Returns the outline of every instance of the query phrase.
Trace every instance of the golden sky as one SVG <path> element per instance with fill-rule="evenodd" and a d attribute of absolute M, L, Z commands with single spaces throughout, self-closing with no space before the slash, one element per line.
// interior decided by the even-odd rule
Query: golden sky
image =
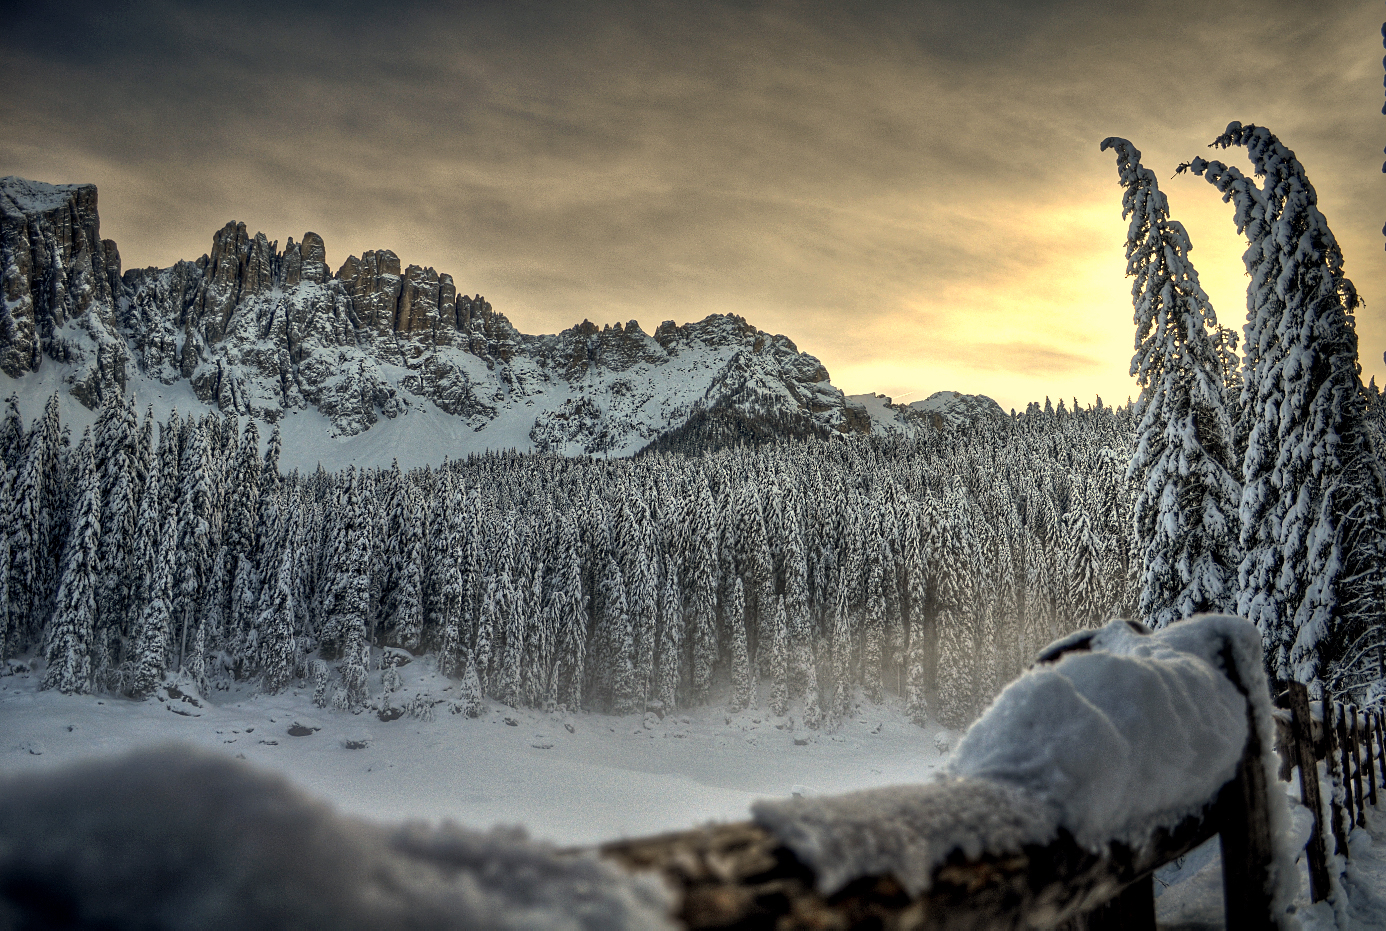
<path fill-rule="evenodd" d="M 996 0 L 879 0 L 869 3 L 633 2 L 251 3 L 25 3 L 0 35 L 0 174 L 99 185 L 104 235 L 118 241 L 126 268 L 197 258 L 228 219 L 283 242 L 310 229 L 325 237 L 330 265 L 375 247 L 453 275 L 461 292 L 483 294 L 525 333 L 552 332 L 579 322 L 690 320 L 733 311 L 823 359 L 839 388 L 915 400 L 941 389 L 986 393 L 1008 408 L 1046 397 L 1121 402 L 1135 390 L 1128 374 L 1133 335 L 1115 157 L 1098 149 L 1104 136 L 1123 135 L 1141 149 L 1195 243 L 1192 257 L 1222 322 L 1241 330 L 1246 282 L 1230 208 L 1203 179 L 1170 176 L 1234 120 L 1269 126 L 1304 162 L 1366 306 L 1357 316 L 1364 376 L 1386 382 L 1386 287 L 1382 5 L 1376 2 L 1000 2 Z M 1247 167 L 1238 150 L 1218 156 Z"/>

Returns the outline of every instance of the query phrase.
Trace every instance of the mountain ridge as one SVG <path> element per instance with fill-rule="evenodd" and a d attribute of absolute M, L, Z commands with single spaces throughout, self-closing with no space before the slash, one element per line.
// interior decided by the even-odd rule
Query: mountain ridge
<path fill-rule="evenodd" d="M 460 293 L 452 276 L 421 265 L 405 265 L 391 249 L 369 250 L 330 271 L 323 237 L 311 232 L 283 247 L 235 221 L 215 232 L 209 253 L 173 265 L 122 270 L 117 243 L 101 237 L 95 185 L 53 185 L 9 177 L 0 180 L 0 265 L 5 296 L 0 318 L 0 371 L 21 380 L 51 361 L 64 367 L 65 390 L 89 409 L 139 375 L 167 387 L 185 382 L 199 401 L 230 413 L 276 423 L 289 413 L 315 410 L 327 418 L 331 438 L 346 439 L 431 406 L 465 424 L 480 448 L 519 446 L 565 454 L 629 455 L 648 448 L 700 448 L 730 442 L 761 442 L 774 437 L 880 432 L 868 410 L 832 385 L 826 367 L 783 335 L 770 334 L 729 313 L 681 325 L 666 320 L 649 334 L 635 321 L 600 326 L 586 320 L 556 334 L 524 335 L 482 296 Z"/>

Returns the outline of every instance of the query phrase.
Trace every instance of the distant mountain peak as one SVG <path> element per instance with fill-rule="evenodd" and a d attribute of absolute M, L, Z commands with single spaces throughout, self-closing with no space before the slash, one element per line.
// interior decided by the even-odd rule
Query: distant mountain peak
<path fill-rule="evenodd" d="M 872 433 L 912 435 L 922 427 L 942 429 L 975 423 L 980 420 L 1003 422 L 1009 419 L 998 403 L 985 395 L 969 395 L 953 391 L 939 391 L 922 400 L 904 404 L 896 404 L 889 396 L 874 393 L 849 396 L 848 401 L 872 420 Z"/>
<path fill-rule="evenodd" d="M 996 401 L 987 396 L 978 394 L 972 395 L 954 391 L 938 391 L 923 400 L 912 402 L 908 405 L 910 409 L 920 414 L 939 419 L 951 425 L 974 421 L 980 418 L 1002 421 L 1007 419 L 1007 415 Z"/>

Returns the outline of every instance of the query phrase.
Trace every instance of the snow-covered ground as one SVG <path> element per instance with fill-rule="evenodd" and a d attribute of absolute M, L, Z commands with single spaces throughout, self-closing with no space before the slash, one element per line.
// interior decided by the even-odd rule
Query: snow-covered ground
<path fill-rule="evenodd" d="M 316 708 L 305 688 L 270 697 L 245 687 L 187 701 L 166 692 L 140 703 L 110 696 L 68 696 L 38 690 L 39 675 L 23 672 L 0 678 L 0 773 L 42 772 L 77 760 L 176 741 L 233 756 L 276 771 L 343 812 L 381 821 L 448 820 L 473 828 L 520 824 L 534 837 L 563 845 L 577 845 L 747 818 L 752 801 L 928 781 L 946 762 L 959 736 L 932 724 L 924 729 L 909 723 L 898 704 L 866 705 L 834 731 L 806 729 L 794 716 L 779 719 L 763 709 L 732 714 L 712 706 L 664 718 L 650 715 L 552 714 L 491 704 L 477 720 L 448 712 L 455 686 L 436 675 L 426 657 L 400 669 L 405 685 L 389 697 L 396 710 L 421 692 L 437 701 L 431 722 L 407 715 L 386 722 L 370 711 L 358 715 Z M 1307 881 L 1301 875 L 1301 917 L 1306 930 L 1386 928 L 1386 816 L 1373 811 L 1367 828 L 1353 832 L 1345 888 L 1348 900 L 1336 912 L 1325 903 L 1307 910 Z M 1212 928 L 1223 925 L 1217 840 L 1160 872 L 1156 886 L 1161 927 Z"/>
<path fill-rule="evenodd" d="M 823 794 L 926 780 L 946 758 L 937 745 L 950 740 L 948 731 L 913 726 L 896 706 L 871 706 L 833 733 L 805 729 L 797 719 L 775 717 L 763 709 L 731 714 L 712 706 L 660 719 L 654 715 L 553 714 L 492 704 L 477 720 L 447 711 L 454 686 L 433 673 L 431 659 L 419 659 L 400 670 L 407 684 L 390 698 L 398 710 L 419 689 L 441 700 L 431 722 L 406 715 L 385 723 L 372 711 L 357 715 L 314 707 L 309 689 L 289 690 L 274 696 L 242 691 L 219 692 L 195 705 L 180 699 L 132 701 L 106 695 L 68 696 L 38 690 L 39 676 L 25 673 L 0 679 L 0 772 L 34 771 L 88 757 L 177 741 L 227 753 L 284 773 L 305 789 L 349 813 L 380 820 L 449 819 L 473 828 L 519 823 L 537 838 L 574 845 L 690 827 L 711 820 L 745 820 L 754 799 L 790 797 L 795 791 Z M 288 733 L 296 722 L 320 729 L 299 738 Z"/>

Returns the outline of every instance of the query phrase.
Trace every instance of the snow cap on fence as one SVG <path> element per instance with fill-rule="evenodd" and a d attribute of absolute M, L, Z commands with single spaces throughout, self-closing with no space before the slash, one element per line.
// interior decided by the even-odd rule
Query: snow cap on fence
<path fill-rule="evenodd" d="M 1040 663 L 1008 686 L 964 736 L 949 766 L 954 775 L 992 780 L 1016 787 L 1048 802 L 1059 812 L 1060 824 L 1083 846 L 1096 852 L 1114 839 L 1135 847 L 1159 827 L 1172 827 L 1214 800 L 1220 788 L 1234 777 L 1248 737 L 1247 703 L 1240 689 L 1223 670 L 1224 656 L 1243 652 L 1260 666 L 1260 638 L 1255 628 L 1237 617 L 1203 616 L 1170 626 L 1153 635 L 1120 619 L 1086 635 L 1086 648 L 1061 653 L 1054 663 Z"/>
<path fill-rule="evenodd" d="M 1008 686 L 962 739 L 942 782 L 834 797 L 757 803 L 752 816 L 816 872 L 820 890 L 829 895 L 858 878 L 891 874 L 914 896 L 928 889 L 933 871 L 956 849 L 973 858 L 983 853 L 1000 854 L 1051 842 L 1062 827 L 1087 848 L 1097 851 L 1114 841 L 1141 846 L 1158 827 L 1172 827 L 1216 800 L 1220 788 L 1234 777 L 1248 738 L 1248 694 L 1268 753 L 1273 734 L 1258 631 L 1244 619 L 1222 615 L 1194 617 L 1153 634 L 1123 620 L 1058 642 L 1041 656 L 1048 657 Z M 1281 828 L 1288 816 L 1280 811 L 1272 828 Z"/>

